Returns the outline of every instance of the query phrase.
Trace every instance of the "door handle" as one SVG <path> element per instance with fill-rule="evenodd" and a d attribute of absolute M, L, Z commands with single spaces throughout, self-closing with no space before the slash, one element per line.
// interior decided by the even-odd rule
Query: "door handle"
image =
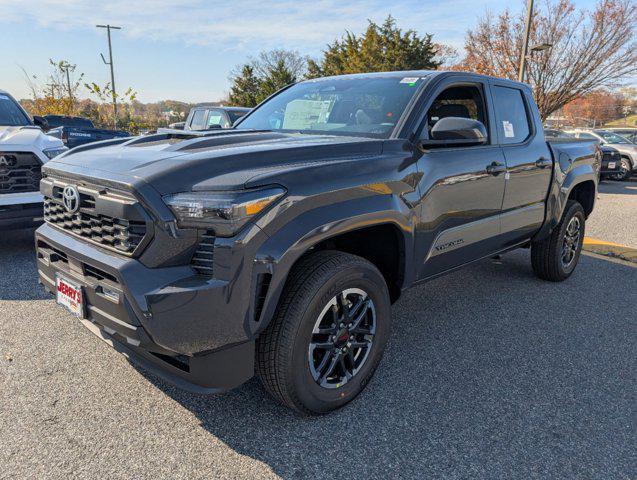
<path fill-rule="evenodd" d="M 506 166 L 503 164 L 495 161 L 486 167 L 486 172 L 491 175 L 496 176 L 506 171 Z"/>
<path fill-rule="evenodd" d="M 544 157 L 540 157 L 535 163 L 536 167 L 541 168 L 543 168 L 552 167 L 553 163 L 551 159 Z"/>

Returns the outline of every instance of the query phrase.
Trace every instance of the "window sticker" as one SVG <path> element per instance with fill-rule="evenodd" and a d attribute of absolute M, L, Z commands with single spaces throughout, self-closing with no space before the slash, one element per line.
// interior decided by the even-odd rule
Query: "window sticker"
<path fill-rule="evenodd" d="M 8 96 L 1 94 L 0 95 L 0 100 L 9 100 Z"/>
<path fill-rule="evenodd" d="M 419 79 L 419 77 L 404 77 L 400 82 L 401 84 L 405 83 L 409 85 L 410 86 L 414 86 Z"/>
<path fill-rule="evenodd" d="M 310 129 L 317 124 L 326 122 L 327 116 L 331 103 L 330 101 L 310 100 L 297 99 L 290 102 L 286 107 L 283 122 L 283 129 L 302 130 L 306 130 Z"/>
<path fill-rule="evenodd" d="M 514 129 L 513 124 L 508 121 L 503 121 L 502 124 L 503 124 L 504 134 L 506 138 L 511 138 L 515 137 Z"/>

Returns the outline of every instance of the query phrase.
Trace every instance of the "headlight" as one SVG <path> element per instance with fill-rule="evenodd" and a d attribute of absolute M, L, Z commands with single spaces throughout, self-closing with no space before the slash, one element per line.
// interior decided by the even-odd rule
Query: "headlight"
<path fill-rule="evenodd" d="M 55 147 L 57 148 L 52 148 L 43 150 L 43 153 L 50 159 L 52 159 L 57 156 L 69 150 L 67 147 Z"/>
<path fill-rule="evenodd" d="M 232 236 L 252 218 L 260 213 L 285 194 L 285 189 L 278 187 L 271 188 L 232 192 L 196 192 L 175 194 L 164 197 L 165 202 L 177 217 L 178 226 L 186 228 L 212 228 L 217 236 Z"/>

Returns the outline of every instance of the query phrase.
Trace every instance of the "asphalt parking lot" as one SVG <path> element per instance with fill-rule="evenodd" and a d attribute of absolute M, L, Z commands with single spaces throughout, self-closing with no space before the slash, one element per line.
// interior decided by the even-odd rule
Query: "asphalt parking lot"
<path fill-rule="evenodd" d="M 586 234 L 591 237 L 631 247 L 637 249 L 637 176 L 634 176 L 631 182 L 604 181 L 599 186 L 599 197 L 596 203 L 595 208 L 586 226 Z"/>
<path fill-rule="evenodd" d="M 302 418 L 273 403 L 256 380 L 226 394 L 208 397 L 184 393 L 137 369 L 82 327 L 38 287 L 30 232 L 3 234 L 0 270 L 0 478 L 570 478 L 635 478 L 637 471 L 635 452 L 635 402 L 637 362 L 636 267 L 600 257 L 584 256 L 572 278 L 561 284 L 542 282 L 532 275 L 527 251 L 514 252 L 496 260 L 487 260 L 409 291 L 393 308 L 393 333 L 385 358 L 365 393 L 341 411 L 319 418 Z M 606 208 L 605 192 L 597 208 Z"/>

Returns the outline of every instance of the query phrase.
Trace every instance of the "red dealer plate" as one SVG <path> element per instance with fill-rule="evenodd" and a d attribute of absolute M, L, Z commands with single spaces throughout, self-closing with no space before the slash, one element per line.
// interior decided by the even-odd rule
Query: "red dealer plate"
<path fill-rule="evenodd" d="M 56 275 L 56 295 L 57 303 L 66 307 L 71 313 L 80 318 L 84 318 L 84 312 L 82 288 L 58 275 Z"/>

